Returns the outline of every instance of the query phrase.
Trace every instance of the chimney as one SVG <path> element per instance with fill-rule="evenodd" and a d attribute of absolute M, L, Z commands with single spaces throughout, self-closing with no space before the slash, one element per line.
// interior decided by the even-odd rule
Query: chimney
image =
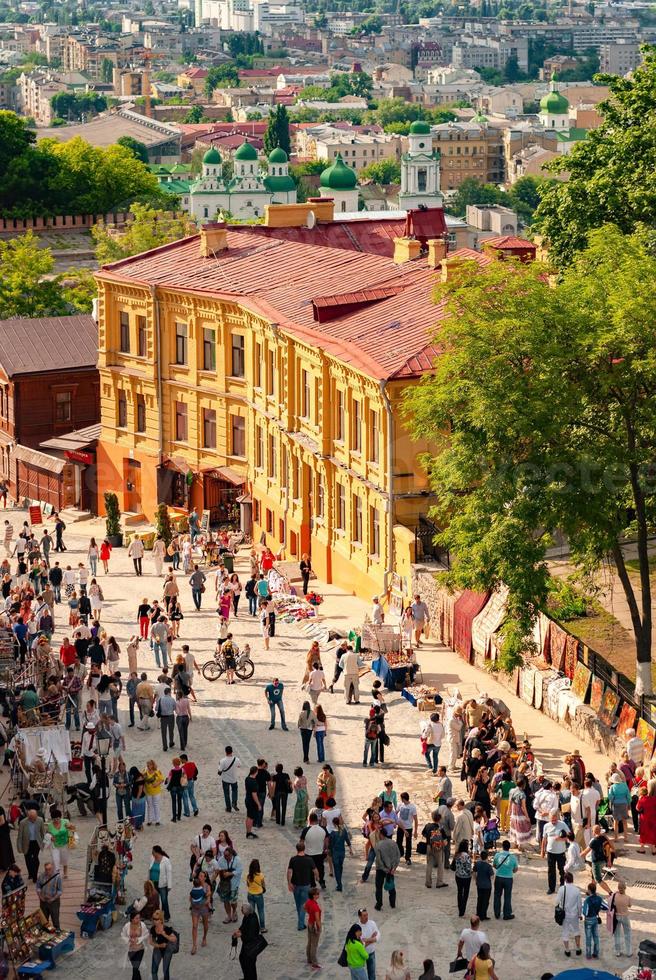
<path fill-rule="evenodd" d="M 200 231 L 200 251 L 202 257 L 213 257 L 218 253 L 227 250 L 228 246 L 227 241 L 227 227 L 224 221 L 202 224 Z"/>
<path fill-rule="evenodd" d="M 408 237 L 394 238 L 394 253 L 393 260 L 394 264 L 402 264 L 419 258 L 421 251 L 421 244 L 419 240 Z"/>
<path fill-rule="evenodd" d="M 428 250 L 428 256 L 427 260 L 430 268 L 438 268 L 446 258 L 448 250 L 448 243 L 446 238 L 436 238 L 427 240 Z"/>
<path fill-rule="evenodd" d="M 461 257 L 453 257 L 451 258 L 445 258 L 441 263 L 441 278 L 442 282 L 452 281 L 454 275 L 466 260 Z"/>

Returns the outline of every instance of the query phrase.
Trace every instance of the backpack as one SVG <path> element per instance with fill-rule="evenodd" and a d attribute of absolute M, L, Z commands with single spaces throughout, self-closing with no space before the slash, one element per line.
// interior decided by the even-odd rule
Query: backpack
<path fill-rule="evenodd" d="M 377 723 L 373 721 L 370 721 L 367 727 L 366 734 L 366 738 L 370 740 L 377 740 L 379 733 L 379 727 Z"/>
<path fill-rule="evenodd" d="M 430 831 L 429 842 L 429 846 L 434 852 L 441 850 L 444 846 L 444 839 L 441 831 L 437 825 Z"/>

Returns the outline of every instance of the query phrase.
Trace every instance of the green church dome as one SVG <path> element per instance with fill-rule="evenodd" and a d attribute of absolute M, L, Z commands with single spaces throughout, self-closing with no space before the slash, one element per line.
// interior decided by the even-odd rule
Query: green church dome
<path fill-rule="evenodd" d="M 325 169 L 320 176 L 320 183 L 321 187 L 334 190 L 350 190 L 355 189 L 357 182 L 357 176 L 354 170 L 344 163 L 339 153 L 336 157 L 332 165 Z"/>
<path fill-rule="evenodd" d="M 286 152 L 280 147 L 275 147 L 269 155 L 268 160 L 271 163 L 276 163 L 280 164 L 288 162 L 288 156 Z"/>
<path fill-rule="evenodd" d="M 221 164 L 222 160 L 221 156 L 217 149 L 212 147 L 204 154 L 202 164 L 213 165 Z"/>
<path fill-rule="evenodd" d="M 273 193 L 278 192 L 290 192 L 296 190 L 296 185 L 292 177 L 281 175 L 273 175 L 264 177 L 264 185 L 268 191 Z"/>
<path fill-rule="evenodd" d="M 410 135 L 429 135 L 431 131 L 430 125 L 426 122 L 422 120 L 417 120 L 411 124 L 409 131 Z"/>
<path fill-rule="evenodd" d="M 237 150 L 234 155 L 234 160 L 247 161 L 256 161 L 258 158 L 257 150 L 250 143 L 244 142 Z"/>
<path fill-rule="evenodd" d="M 551 90 L 540 100 L 540 110 L 545 113 L 556 114 L 564 114 L 568 113 L 570 104 L 566 97 L 560 94 L 556 87 L 556 77 L 554 73 L 551 80 Z"/>

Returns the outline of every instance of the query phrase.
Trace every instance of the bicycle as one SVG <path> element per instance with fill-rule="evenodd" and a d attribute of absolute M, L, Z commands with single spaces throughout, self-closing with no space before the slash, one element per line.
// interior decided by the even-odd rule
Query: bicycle
<path fill-rule="evenodd" d="M 201 669 L 204 678 L 211 682 L 218 680 L 226 670 L 225 660 L 218 651 L 213 659 L 204 663 Z M 253 676 L 255 668 L 253 661 L 249 658 L 242 655 L 238 657 L 237 664 L 234 671 L 235 676 L 240 680 L 248 680 Z"/>

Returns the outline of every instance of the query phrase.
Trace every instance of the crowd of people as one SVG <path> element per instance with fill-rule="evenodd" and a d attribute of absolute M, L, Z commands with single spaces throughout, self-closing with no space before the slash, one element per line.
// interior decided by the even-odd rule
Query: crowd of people
<path fill-rule="evenodd" d="M 552 896 L 565 956 L 600 956 L 599 914 L 604 911 L 612 920 L 616 956 L 632 956 L 631 897 L 615 861 L 621 848 L 656 854 L 656 766 L 644 757 L 644 743 L 630 730 L 624 749 L 605 774 L 590 772 L 577 749 L 567 756 L 561 772 L 548 774 L 527 739 L 518 738 L 508 705 L 494 697 L 463 698 L 457 687 L 435 695 L 433 710 L 421 714 L 414 759 L 400 788 L 382 772 L 379 790 L 362 814 L 346 813 L 339 769 L 330 762 L 336 731 L 331 697 L 341 685 L 345 704 L 362 723 L 362 767 L 383 767 L 395 733 L 390 723 L 390 696 L 378 679 L 363 679 L 364 660 L 351 641 L 338 639 L 328 651 L 313 641 L 297 671 L 302 703 L 296 720 L 300 765 L 291 765 L 278 750 L 270 765 L 264 756 L 245 759 L 228 743 L 213 772 L 202 772 L 192 755 L 199 669 L 192 642 L 185 642 L 184 620 L 214 597 L 216 652 L 226 662 L 226 683 L 232 683 L 238 649 L 234 623 L 257 620 L 264 651 L 275 636 L 276 625 L 268 578 L 275 561 L 270 549 L 251 549 L 246 582 L 222 561 L 228 538 L 202 539 L 198 515 L 191 512 L 189 534 L 175 536 L 168 545 L 156 537 L 151 554 L 158 595 L 136 601 L 125 654 L 105 624 L 105 594 L 121 589 L 109 576 L 113 553 L 108 542 L 91 538 L 83 560 L 62 566 L 52 553 L 66 551 L 64 522 L 55 517 L 54 537 L 25 523 L 15 539 L 11 521 L 5 521 L 1 624 L 13 637 L 18 664 L 34 666 L 34 677 L 5 702 L 6 753 L 15 751 L 10 732 L 17 725 L 62 721 L 77 744 L 96 818 L 130 819 L 139 837 L 151 836 L 151 859 L 142 895 L 131 904 L 122 934 L 135 980 L 147 949 L 152 950 L 152 974 L 169 980 L 170 963 L 187 934 L 179 920 L 172 924 L 170 891 L 188 876 L 191 956 L 211 942 L 215 908 L 229 931 L 245 980 L 257 979 L 258 958 L 267 948 L 266 882 L 284 882 L 298 931 L 306 933 L 305 960 L 311 972 L 322 969 L 327 889 L 344 892 L 345 868 L 351 862 L 362 887 L 373 877 L 372 911 L 384 918 L 396 914 L 398 880 L 422 861 L 425 888 L 444 890 L 459 918 L 470 921 L 454 940 L 455 963 L 474 980 L 497 977 L 492 947 L 484 922 L 514 920 L 514 891 L 521 864 L 529 860 L 544 868 L 544 890 Z M 54 809 L 45 821 L 36 804 L 25 803 L 6 814 L 0 807 L 0 867 L 5 873 L 3 891 L 23 877 L 12 848 L 11 829 L 45 914 L 56 924 L 67 871 L 67 847 L 75 827 Z M 376 962 L 383 931 L 360 900 L 338 960 L 354 980 L 417 980 L 402 949 L 393 950 L 389 964 Z M 172 824 L 202 816 L 204 826 L 189 836 L 189 868 L 179 868 L 159 842 L 167 792 Z M 269 730 L 289 730 L 285 684 L 275 675 L 253 687 L 253 711 L 268 709 Z M 299 837 L 284 872 L 258 842 L 270 822 L 273 828 L 292 826 Z M 430 623 L 428 607 L 417 594 L 401 620 L 405 647 L 415 652 L 426 638 Z M 244 814 L 243 837 L 233 824 L 214 831 L 217 815 L 202 808 L 202 783 L 218 778 L 226 814 Z M 127 550 L 136 577 L 143 577 L 144 543 L 137 534 Z M 105 771 L 98 759 L 98 738 L 110 737 L 111 754 Z M 306 554 L 298 567 L 305 593 L 313 570 Z M 145 735 L 154 726 L 162 737 L 160 760 Z M 437 977 L 434 961 L 426 960 L 419 980 Z M 378 596 L 371 617 L 384 618 Z M 423 765 L 429 784 L 417 779 Z M 239 605 L 243 590 L 249 607 Z"/>

